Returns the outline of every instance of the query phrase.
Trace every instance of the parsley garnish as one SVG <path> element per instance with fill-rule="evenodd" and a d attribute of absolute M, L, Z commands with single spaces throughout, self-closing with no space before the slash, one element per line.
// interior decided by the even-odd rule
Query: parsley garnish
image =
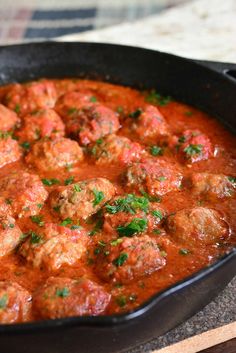
<path fill-rule="evenodd" d="M 202 151 L 203 146 L 200 144 L 197 145 L 191 144 L 185 148 L 184 151 L 186 154 L 191 156 L 197 154 L 201 153 Z"/>
<path fill-rule="evenodd" d="M 97 102 L 97 98 L 95 96 L 91 96 L 90 101 L 91 102 Z"/>
<path fill-rule="evenodd" d="M 120 296 L 116 298 L 116 301 L 117 305 L 121 306 L 119 307 L 124 307 L 126 305 L 126 301 L 127 301 L 125 296 Z"/>
<path fill-rule="evenodd" d="M 35 216 L 30 216 L 32 222 L 37 224 L 41 227 L 44 226 L 43 216 L 41 215 L 33 215 Z"/>
<path fill-rule="evenodd" d="M 236 177 L 234 177 L 228 176 L 228 180 L 232 183 L 235 184 L 236 182 Z"/>
<path fill-rule="evenodd" d="M 96 189 L 93 189 L 94 199 L 93 203 L 93 207 L 97 206 L 99 204 L 104 200 L 105 196 L 103 192 Z"/>
<path fill-rule="evenodd" d="M 128 259 L 128 254 L 126 253 L 121 253 L 113 262 L 114 265 L 118 267 L 123 265 L 126 260 Z"/>
<path fill-rule="evenodd" d="M 166 180 L 167 178 L 165 176 L 161 176 L 156 179 L 161 182 L 162 182 Z"/>
<path fill-rule="evenodd" d="M 150 149 L 150 154 L 154 156 L 163 155 L 163 148 L 162 148 L 158 146 L 154 145 L 155 146 L 151 146 Z"/>
<path fill-rule="evenodd" d="M 65 185 L 69 185 L 73 183 L 74 179 L 74 176 L 70 176 L 69 178 L 65 179 L 64 183 Z"/>
<path fill-rule="evenodd" d="M 142 114 L 142 109 L 138 108 L 137 110 L 129 114 L 129 117 L 136 119 Z"/>
<path fill-rule="evenodd" d="M 20 111 L 21 109 L 19 104 L 16 104 L 14 110 L 17 114 L 21 112 Z"/>
<path fill-rule="evenodd" d="M 185 136 L 181 136 L 180 138 L 179 136 L 178 142 L 180 143 L 184 143 L 186 141 L 186 137 Z"/>
<path fill-rule="evenodd" d="M 41 239 L 41 236 L 36 233 L 32 231 L 30 234 L 31 235 L 31 239 L 30 240 L 32 244 L 36 244 L 40 243 Z"/>
<path fill-rule="evenodd" d="M 163 218 L 163 216 L 161 211 L 159 210 L 153 210 L 152 213 L 152 215 L 160 219 L 161 221 Z"/>
<path fill-rule="evenodd" d="M 69 228 L 72 230 L 76 230 L 81 228 L 80 225 L 73 225 Z"/>
<path fill-rule="evenodd" d="M 69 296 L 70 292 L 68 288 L 66 287 L 62 288 L 58 288 L 56 291 L 56 296 L 59 297 L 64 298 L 68 296 Z"/>
<path fill-rule="evenodd" d="M 169 96 L 164 96 L 158 93 L 154 90 L 152 90 L 146 97 L 146 101 L 153 104 L 157 104 L 161 106 L 165 106 L 166 105 L 171 101 L 171 97 Z"/>
<path fill-rule="evenodd" d="M 77 184 L 74 184 L 74 191 L 79 192 L 83 191 L 82 190 L 81 187 Z"/>
<path fill-rule="evenodd" d="M 193 112 L 191 111 L 187 111 L 184 113 L 186 116 L 190 116 L 189 117 L 193 115 Z"/>
<path fill-rule="evenodd" d="M 55 178 L 49 179 L 43 178 L 42 180 L 43 184 L 47 186 L 51 186 L 57 184 L 61 183 L 60 182 L 59 180 Z"/>
<path fill-rule="evenodd" d="M 79 110 L 77 108 L 73 107 L 72 107 L 68 109 L 68 114 L 71 115 L 77 112 Z"/>
<path fill-rule="evenodd" d="M 5 294 L 0 298 L 0 309 L 5 309 L 7 305 L 8 300 L 8 296 L 9 295 Z"/>
<path fill-rule="evenodd" d="M 106 205 L 106 209 L 108 213 L 113 214 L 115 214 L 119 212 L 123 212 L 128 213 L 135 214 L 137 210 L 141 210 L 145 212 L 147 212 L 149 205 L 149 200 L 145 197 L 139 197 L 133 194 L 128 194 L 127 197 L 123 198 L 116 199 L 113 204 L 114 205 Z"/>
<path fill-rule="evenodd" d="M 134 218 L 130 223 L 124 226 L 118 226 L 116 229 L 120 236 L 125 236 L 129 237 L 134 235 L 136 233 L 142 232 L 146 230 L 147 226 L 147 221 L 146 219 L 138 218 Z"/>
<path fill-rule="evenodd" d="M 20 144 L 22 148 L 26 149 L 24 150 L 29 150 L 30 148 L 30 143 L 26 141 Z"/>
<path fill-rule="evenodd" d="M 60 224 L 61 226 L 65 226 L 73 223 L 72 219 L 68 217 L 69 218 L 64 219 Z"/>
<path fill-rule="evenodd" d="M 93 230 L 92 229 L 89 233 L 89 236 L 93 236 L 94 235 L 99 231 L 101 230 L 103 223 L 103 219 L 101 218 L 99 218 L 94 227 Z"/>
<path fill-rule="evenodd" d="M 186 255 L 190 254 L 190 250 L 182 248 L 182 249 L 179 250 L 179 254 L 182 255 Z"/>

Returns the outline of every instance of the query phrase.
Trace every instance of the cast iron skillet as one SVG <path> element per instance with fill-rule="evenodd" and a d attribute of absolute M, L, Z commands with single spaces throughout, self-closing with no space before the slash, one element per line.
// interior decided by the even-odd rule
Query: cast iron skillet
<path fill-rule="evenodd" d="M 133 47 L 93 43 L 43 43 L 0 47 L 0 84 L 16 81 L 26 81 L 44 77 L 54 78 L 67 77 L 83 77 L 102 80 L 138 88 L 157 88 L 159 92 L 170 95 L 179 100 L 193 105 L 211 114 L 221 120 L 232 131 L 236 129 L 236 65 L 194 61 L 155 51 Z M 127 349 L 165 333 L 197 312 L 213 299 L 226 285 L 236 273 L 236 249 L 212 265 L 204 269 L 181 282 L 154 296 L 136 310 L 127 314 L 99 317 L 77 317 L 15 325 L 0 325 L 0 351 L 4 353 L 45 353 L 116 352 Z"/>

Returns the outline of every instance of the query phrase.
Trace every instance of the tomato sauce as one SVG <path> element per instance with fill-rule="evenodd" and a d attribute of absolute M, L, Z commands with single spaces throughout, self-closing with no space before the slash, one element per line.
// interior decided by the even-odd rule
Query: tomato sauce
<path fill-rule="evenodd" d="M 236 150 L 235 137 L 214 118 L 190 106 L 159 95 L 155 92 L 141 92 L 134 89 L 97 81 L 64 79 L 66 80 L 45 80 L 39 81 L 43 88 L 35 82 L 34 90 L 24 90 L 25 85 L 11 85 L 0 88 L 1 103 L 16 114 L 19 118 L 19 123 L 9 131 L 22 150 L 22 157 L 0 168 L 0 198 L 4 193 L 1 184 L 1 180 L 14 172 L 18 173 L 22 171 L 39 176 L 40 180 L 47 180 L 43 185 L 49 196 L 43 201 L 37 214 L 40 218 L 33 219 L 32 215 L 14 216 L 17 225 L 25 237 L 13 250 L 0 258 L 0 281 L 16 282 L 30 293 L 34 304 L 34 292 L 43 286 L 48 277 L 58 277 L 75 279 L 86 278 L 99 285 L 110 295 L 108 304 L 99 314 L 113 314 L 126 312 L 135 308 L 157 293 L 214 262 L 234 247 L 236 240 L 235 233 L 236 221 L 235 180 Z M 96 178 L 107 178 L 115 189 L 115 193 L 100 208 L 97 213 L 73 223 L 79 224 L 85 231 L 87 237 L 86 250 L 78 261 L 74 261 L 72 265 L 64 263 L 58 268 L 52 270 L 46 266 L 35 266 L 23 256 L 20 250 L 23 241 L 27 241 L 27 234 L 41 234 L 48 223 L 59 225 L 68 218 L 52 209 L 51 194 L 60 187 Z M 101 253 L 107 244 L 120 238 L 116 227 L 110 234 L 105 231 L 103 225 L 107 204 L 114 206 L 113 199 L 130 194 L 145 198 L 150 204 L 154 202 L 162 211 L 161 220 L 156 230 L 147 228 L 145 223 L 144 228 L 128 236 L 129 240 L 147 235 L 157 246 L 165 264 L 152 270 L 135 269 L 134 275 L 123 281 L 122 276 L 105 279 L 100 275 L 98 266 L 103 267 Z M 78 142 L 83 152 L 83 159 L 56 169 L 42 170 L 35 164 L 26 162 L 27 156 L 41 139 L 46 140 L 51 138 L 40 136 L 32 141 L 21 140 L 19 132 L 24 125 L 25 116 L 41 109 L 54 109 L 65 125 L 65 136 Z M 110 109 L 115 115 L 104 114 L 104 121 L 108 118 L 112 128 L 118 124 L 113 120 L 118 118 L 119 126 L 112 134 L 119 137 L 127 137 L 131 143 L 138 143 L 141 149 L 135 160 L 120 160 L 118 154 L 112 157 L 113 149 L 108 151 L 105 159 L 100 164 L 98 151 L 109 134 L 103 130 L 98 138 L 89 137 L 88 143 L 75 133 L 74 124 L 80 125 L 81 120 L 87 130 L 86 116 L 76 116 L 80 106 L 89 105 L 89 109 L 98 109 L 98 104 Z M 168 218 L 176 215 L 181 210 L 200 208 L 215 210 L 220 223 L 227 230 L 227 234 L 219 240 L 215 239 L 208 242 L 204 240 L 208 230 L 204 229 L 201 234 L 194 233 L 197 240 L 192 242 L 188 240 L 191 235 L 186 231 L 187 240 L 177 241 L 174 233 L 180 228 L 180 235 L 190 226 L 184 222 L 191 222 L 191 216 L 179 226 L 178 222 L 182 222 L 174 218 L 174 231 L 169 224 Z M 151 180 L 151 189 L 144 183 L 140 189 L 138 182 L 127 181 L 127 170 L 135 163 L 145 162 L 151 159 L 152 164 L 159 162 L 172 167 L 168 173 L 174 173 L 178 170 L 181 176 L 179 185 L 173 187 L 167 184 L 168 191 L 159 192 L 154 190 L 155 174 Z M 216 196 L 219 186 L 213 185 L 214 190 L 209 197 L 209 185 L 200 193 L 192 192 L 191 177 L 197 173 L 206 173 L 224 175 L 233 186 L 224 187 L 220 197 Z M 158 132 L 147 134 L 149 125 L 145 122 L 149 117 L 146 107 L 152 105 L 160 112 L 160 124 L 165 124 L 164 134 L 159 134 L 160 126 L 150 128 Z M 33 304 L 26 319 L 19 316 L 11 322 L 29 321 L 43 318 Z M 68 102 L 60 98 L 71 92 L 79 92 L 86 98 L 90 94 L 89 102 L 79 102 L 78 97 Z M 123 258 L 117 258 L 111 262 L 120 272 L 131 254 L 123 251 Z M 62 109 L 57 102 L 61 99 L 67 115 L 60 115 Z M 94 130 L 99 132 L 105 125 L 99 121 Z M 122 214 L 119 219 L 126 231 L 131 222 L 122 223 Z M 0 312 L 5 309 L 1 294 L 0 290 Z M 163 173 L 159 178 L 160 183 L 165 180 L 167 174 Z M 60 300 L 70 292 L 64 288 Z M 196 162 L 190 159 L 198 155 L 203 157 Z M 205 156 L 204 141 L 210 145 Z M 191 131 L 191 141 L 186 136 L 185 131 Z M 193 139 L 203 135 L 203 143 Z M 63 225 L 70 229 L 72 223 L 70 221 Z M 69 107 L 73 119 L 72 124 L 68 113 Z M 46 184 L 48 180 L 57 180 L 51 185 Z M 66 310 L 61 316 L 71 316 Z M 52 84 L 49 88 L 44 86 L 46 82 Z M 104 193 L 96 195 L 102 199 Z M 99 107 L 101 116 L 104 108 Z M 39 154 L 32 158 L 41 159 Z M 221 186 L 227 180 L 222 178 Z M 138 213 L 137 218 L 145 219 Z M 117 259 L 122 260 L 117 266 Z"/>

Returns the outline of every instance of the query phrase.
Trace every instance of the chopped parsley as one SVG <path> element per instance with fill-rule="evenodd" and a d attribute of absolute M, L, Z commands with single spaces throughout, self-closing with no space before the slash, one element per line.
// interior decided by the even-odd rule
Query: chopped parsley
<path fill-rule="evenodd" d="M 146 97 L 146 101 L 150 103 L 159 105 L 160 106 L 164 106 L 168 104 L 171 100 L 171 97 L 169 96 L 164 96 L 158 93 L 154 90 L 151 90 L 147 96 Z"/>
<path fill-rule="evenodd" d="M 104 200 L 105 196 L 103 192 L 96 189 L 93 189 L 94 198 L 93 203 L 93 207 L 97 206 L 99 204 Z"/>
<path fill-rule="evenodd" d="M 60 224 L 61 226 L 65 226 L 69 225 L 73 223 L 72 219 L 68 217 L 69 218 L 64 219 Z"/>
<path fill-rule="evenodd" d="M 143 190 L 140 190 L 141 194 L 145 197 L 151 202 L 156 202 L 160 203 L 161 202 L 161 198 L 157 196 L 150 195 Z"/>
<path fill-rule="evenodd" d="M 9 295 L 5 294 L 0 298 L 0 309 L 5 309 L 7 305 L 8 300 L 8 296 Z"/>
<path fill-rule="evenodd" d="M 67 113 L 70 115 L 74 114 L 74 113 L 78 112 L 78 109 L 76 107 L 72 107 L 70 108 L 69 108 Z"/>
<path fill-rule="evenodd" d="M 191 111 L 186 111 L 184 114 L 189 117 L 193 115 L 193 112 Z"/>
<path fill-rule="evenodd" d="M 101 144 L 103 143 L 103 139 L 101 138 L 100 138 L 96 140 L 96 144 L 100 145 Z"/>
<path fill-rule="evenodd" d="M 142 109 L 138 108 L 137 110 L 129 114 L 129 117 L 136 119 L 142 114 Z"/>
<path fill-rule="evenodd" d="M 116 110 L 117 112 L 117 113 L 121 114 L 124 113 L 124 110 L 122 106 L 118 106 Z"/>
<path fill-rule="evenodd" d="M 184 151 L 187 155 L 191 156 L 196 154 L 200 154 L 202 151 L 203 146 L 200 144 L 195 144 L 197 145 L 191 144 L 185 148 Z"/>
<path fill-rule="evenodd" d="M 65 167 L 67 171 L 69 171 L 73 168 L 73 164 L 71 163 L 66 163 L 66 167 Z"/>
<path fill-rule="evenodd" d="M 190 250 L 183 248 L 179 250 L 179 254 L 182 255 L 186 255 L 190 254 Z"/>
<path fill-rule="evenodd" d="M 179 136 L 178 142 L 180 143 L 184 143 L 186 141 L 186 137 L 185 136 L 181 136 L 180 138 Z"/>
<path fill-rule="evenodd" d="M 167 178 L 165 176 L 161 176 L 156 179 L 161 182 L 166 180 Z"/>
<path fill-rule="evenodd" d="M 150 154 L 153 156 L 163 155 L 163 148 L 162 148 L 158 146 L 154 145 L 155 146 L 151 146 L 150 149 Z"/>
<path fill-rule="evenodd" d="M 161 211 L 159 210 L 153 210 L 152 213 L 152 215 L 160 219 L 161 221 L 163 219 L 163 215 Z"/>
<path fill-rule="evenodd" d="M 128 254 L 126 253 L 121 253 L 113 262 L 114 265 L 118 267 L 122 266 L 128 258 Z"/>
<path fill-rule="evenodd" d="M 43 206 L 43 204 L 39 204 L 41 203 L 37 204 L 37 206 L 40 210 Z"/>
<path fill-rule="evenodd" d="M 73 183 L 74 179 L 74 176 L 70 176 L 69 178 L 65 179 L 64 183 L 65 185 L 69 185 Z"/>
<path fill-rule="evenodd" d="M 93 236 L 94 235 L 101 230 L 103 223 L 103 219 L 101 218 L 99 218 L 94 227 L 93 230 L 92 230 L 89 232 L 89 236 Z"/>
<path fill-rule="evenodd" d="M 36 244 L 40 243 L 41 239 L 41 236 L 36 233 L 32 231 L 30 233 L 31 238 L 30 240 L 31 244 Z"/>
<path fill-rule="evenodd" d="M 122 295 L 123 296 L 120 296 L 116 298 L 116 302 L 118 306 L 123 307 L 126 305 L 127 299 L 126 301 L 126 296 Z"/>
<path fill-rule="evenodd" d="M 58 179 L 54 178 L 51 179 L 43 178 L 42 181 L 44 185 L 49 186 L 55 185 L 60 183 L 60 181 Z"/>
<path fill-rule="evenodd" d="M 69 228 L 72 230 L 76 230 L 81 228 L 81 226 L 77 224 L 78 225 L 73 225 Z"/>
<path fill-rule="evenodd" d="M 120 244 L 123 240 L 122 238 L 117 238 L 117 239 L 110 242 L 110 243 L 112 246 L 116 246 Z"/>
<path fill-rule="evenodd" d="M 19 104 L 16 104 L 14 110 L 17 114 L 21 112 L 20 111 L 21 109 Z"/>
<path fill-rule="evenodd" d="M 82 190 L 81 188 L 78 184 L 74 184 L 73 189 L 74 187 L 74 191 L 79 192 L 83 191 Z"/>
<path fill-rule="evenodd" d="M 6 200 L 5 198 L 5 203 L 9 205 L 13 204 L 12 203 L 12 200 L 8 198 Z"/>
<path fill-rule="evenodd" d="M 32 222 L 37 224 L 41 227 L 45 226 L 44 225 L 43 216 L 41 215 L 33 215 L 35 216 L 30 216 L 30 218 Z"/>
<path fill-rule="evenodd" d="M 233 184 L 235 184 L 236 182 L 236 177 L 234 177 L 228 176 L 228 180 Z"/>
<path fill-rule="evenodd" d="M 24 142 L 20 144 L 22 148 L 26 149 L 24 150 L 29 150 L 30 148 L 30 142 L 24 141 Z"/>
<path fill-rule="evenodd" d="M 61 298 L 65 298 L 69 296 L 70 292 L 68 288 L 66 287 L 62 288 L 58 288 L 56 291 L 56 296 Z"/>
<path fill-rule="evenodd" d="M 90 102 L 94 102 L 92 103 L 97 102 L 97 98 L 95 96 L 91 96 L 90 101 Z"/>
<path fill-rule="evenodd" d="M 113 203 L 113 205 L 106 205 L 106 211 L 111 214 L 115 214 L 119 212 L 123 212 L 128 213 L 135 214 L 137 210 L 141 210 L 147 213 L 149 205 L 149 201 L 148 198 L 144 197 L 145 196 L 139 197 L 133 194 L 128 194 L 127 197 L 123 198 L 116 199 Z"/>
<path fill-rule="evenodd" d="M 54 206 L 53 209 L 55 212 L 59 212 L 60 210 L 60 206 Z"/>
<path fill-rule="evenodd" d="M 147 220 L 142 218 L 134 218 L 130 223 L 124 226 L 118 226 L 116 229 L 119 235 L 121 236 L 125 236 L 129 237 L 134 235 L 136 233 L 142 232 L 146 230 L 147 226 Z"/>
<path fill-rule="evenodd" d="M 10 223 L 9 226 L 10 228 L 14 228 L 16 226 L 12 223 Z"/>

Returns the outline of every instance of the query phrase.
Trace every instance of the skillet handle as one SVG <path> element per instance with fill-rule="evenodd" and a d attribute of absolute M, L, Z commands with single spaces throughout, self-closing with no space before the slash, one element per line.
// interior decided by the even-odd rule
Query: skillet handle
<path fill-rule="evenodd" d="M 201 65 L 216 71 L 225 76 L 231 80 L 236 82 L 236 64 L 220 62 L 209 61 L 195 60 L 194 61 Z"/>

